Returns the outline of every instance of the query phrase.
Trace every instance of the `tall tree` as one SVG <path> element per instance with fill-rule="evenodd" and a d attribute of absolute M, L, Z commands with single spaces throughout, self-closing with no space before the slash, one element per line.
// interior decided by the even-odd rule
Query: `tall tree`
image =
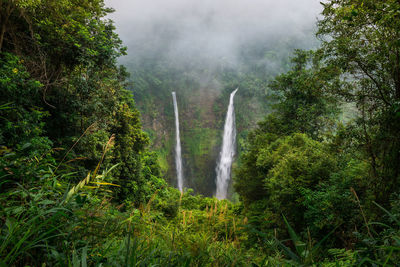
<path fill-rule="evenodd" d="M 248 143 L 241 159 L 241 163 L 235 174 L 235 189 L 240 194 L 246 205 L 270 198 L 271 188 L 267 188 L 267 177 L 271 176 L 270 171 L 274 165 L 282 164 L 286 159 L 279 158 L 271 161 L 267 164 L 263 163 L 261 157 L 273 152 L 277 144 L 290 135 L 298 133 L 307 134 L 295 140 L 306 139 L 308 144 L 314 144 L 312 139 L 323 139 L 323 134 L 330 129 L 338 111 L 336 99 L 331 97 L 328 92 L 343 85 L 339 79 L 340 70 L 334 67 L 326 65 L 316 53 L 304 51 L 297 51 L 292 60 L 292 69 L 286 73 L 278 76 L 270 84 L 270 88 L 278 102 L 274 106 L 275 110 L 264 119 L 248 136 Z M 293 174 L 291 180 L 297 180 L 302 175 L 300 170 L 297 175 Z M 324 175 L 321 179 L 327 179 L 328 175 Z M 289 143 L 295 147 L 300 144 Z M 310 150 L 316 149 L 313 145 Z M 299 157 L 305 156 L 298 154 Z"/>
<path fill-rule="evenodd" d="M 321 61 L 320 54 L 312 51 L 305 51 L 297 50 L 291 61 L 292 65 L 291 69 L 286 73 L 279 75 L 271 82 L 269 86 L 273 93 L 273 96 L 279 101 L 275 105 L 275 114 L 281 126 L 281 134 L 289 134 L 295 132 L 305 133 L 314 138 L 319 138 L 324 131 L 328 130 L 338 112 L 337 103 L 336 99 L 327 93 L 335 88 L 340 88 L 342 85 L 339 78 L 340 70 L 332 65 L 326 65 Z"/>
<path fill-rule="evenodd" d="M 387 199 L 388 193 L 398 189 L 400 173 L 400 43 L 400 1 L 396 0 L 331 0 L 324 4 L 323 18 L 319 23 L 319 35 L 323 41 L 323 52 L 330 63 L 341 68 L 347 74 L 343 76 L 352 85 L 334 90 L 335 94 L 351 102 L 355 102 L 360 112 L 358 123 L 364 150 L 369 159 L 371 167 L 371 174 L 374 180 L 377 193 L 381 192 L 381 198 Z"/>

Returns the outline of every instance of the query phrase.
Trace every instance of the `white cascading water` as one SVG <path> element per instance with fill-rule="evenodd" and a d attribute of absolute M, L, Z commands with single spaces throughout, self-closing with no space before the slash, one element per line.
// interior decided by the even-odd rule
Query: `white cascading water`
<path fill-rule="evenodd" d="M 219 199 L 224 199 L 227 197 L 227 193 L 230 177 L 231 179 L 231 169 L 235 153 L 236 130 L 235 125 L 234 100 L 234 97 L 238 89 L 238 88 L 230 94 L 230 99 L 227 113 L 224 128 L 222 147 L 218 164 L 217 163 L 216 172 L 217 176 L 216 181 L 217 186 L 216 193 L 216 197 Z"/>
<path fill-rule="evenodd" d="M 175 160 L 176 164 L 177 180 L 178 188 L 182 193 L 183 189 L 183 171 L 182 164 L 181 149 L 180 134 L 179 125 L 179 121 L 178 108 L 176 98 L 176 93 L 172 92 L 174 108 L 175 117 L 176 135 L 176 139 Z"/>

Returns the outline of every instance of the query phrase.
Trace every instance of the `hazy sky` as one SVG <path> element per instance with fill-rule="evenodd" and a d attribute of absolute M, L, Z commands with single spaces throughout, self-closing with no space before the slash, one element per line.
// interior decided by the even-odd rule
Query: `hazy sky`
<path fill-rule="evenodd" d="M 322 10 L 319 0 L 106 0 L 106 5 L 117 10 L 110 17 L 115 21 L 119 35 L 128 49 L 129 59 L 151 54 L 156 54 L 160 53 L 175 61 L 192 59 L 193 57 L 206 59 L 235 61 L 241 49 L 261 42 L 267 43 L 271 40 L 297 38 L 305 40 L 312 39 L 317 17 Z"/>

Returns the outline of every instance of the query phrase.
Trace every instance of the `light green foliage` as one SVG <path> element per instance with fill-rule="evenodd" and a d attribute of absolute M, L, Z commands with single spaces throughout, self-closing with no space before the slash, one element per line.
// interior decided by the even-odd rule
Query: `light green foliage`
<path fill-rule="evenodd" d="M 242 164 L 237 170 L 235 176 L 235 187 L 245 203 L 250 204 L 255 201 L 260 201 L 264 210 L 263 214 L 268 215 L 265 219 L 267 224 L 273 223 L 282 226 L 282 222 L 279 218 L 281 213 L 285 214 L 291 222 L 299 228 L 303 227 L 303 219 L 306 208 L 303 204 L 304 198 L 302 194 L 303 190 L 314 190 L 320 182 L 327 181 L 337 168 L 336 159 L 329 153 L 326 145 L 311 139 L 303 134 L 294 134 L 289 136 L 268 142 L 255 144 L 260 146 L 250 151 L 243 157 Z M 258 206 L 252 205 L 250 209 L 258 209 Z M 256 212 L 253 216 L 259 216 Z"/>
<path fill-rule="evenodd" d="M 312 140 L 301 134 L 294 134 L 271 143 L 267 148 L 261 150 L 257 158 L 257 168 L 264 171 L 264 177 L 263 181 L 267 196 L 268 202 L 271 210 L 276 213 L 283 213 L 297 226 L 302 225 L 304 208 L 302 204 L 303 198 L 300 191 L 304 189 L 312 190 L 321 182 L 329 180 L 329 175 L 337 169 L 335 159 L 328 152 L 324 145 Z"/>
<path fill-rule="evenodd" d="M 215 163 L 214 158 L 216 153 L 215 149 L 220 138 L 220 131 L 213 129 L 201 127 L 197 128 L 189 129 L 182 134 L 182 144 L 184 148 L 186 157 L 184 159 L 190 168 L 186 168 L 186 173 L 191 182 L 190 183 L 197 193 L 210 194 L 210 185 L 214 184 L 214 172 L 212 168 Z"/>
<path fill-rule="evenodd" d="M 209 150 L 213 148 L 215 144 L 217 137 L 218 132 L 216 130 L 204 128 L 200 128 L 202 129 L 194 129 L 190 131 L 186 134 L 187 136 L 185 139 L 185 145 L 189 148 L 186 148 L 190 150 L 190 154 L 197 156 L 199 156 L 208 155 L 210 151 Z"/>

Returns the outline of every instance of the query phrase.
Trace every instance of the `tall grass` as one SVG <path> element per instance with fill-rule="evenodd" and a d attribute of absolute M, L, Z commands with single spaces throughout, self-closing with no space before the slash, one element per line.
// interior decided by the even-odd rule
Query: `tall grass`
<path fill-rule="evenodd" d="M 0 230 L 0 258 L 0 263 L 4 266 L 12 266 L 20 264 L 34 263 L 37 262 L 36 255 L 45 254 L 50 254 L 50 250 L 54 249 L 54 244 L 66 238 L 67 234 L 64 230 L 71 215 L 71 211 L 61 205 L 61 201 L 53 200 L 48 199 L 46 194 L 41 190 L 36 193 L 22 190 L 15 189 L 12 195 L 6 194 L 1 195 L 0 203 L 5 203 L 11 200 L 17 196 L 23 198 L 27 195 L 31 200 L 25 198 L 26 204 L 15 206 L 13 205 L 22 203 L 3 205 L 0 212 L 2 223 Z"/>

